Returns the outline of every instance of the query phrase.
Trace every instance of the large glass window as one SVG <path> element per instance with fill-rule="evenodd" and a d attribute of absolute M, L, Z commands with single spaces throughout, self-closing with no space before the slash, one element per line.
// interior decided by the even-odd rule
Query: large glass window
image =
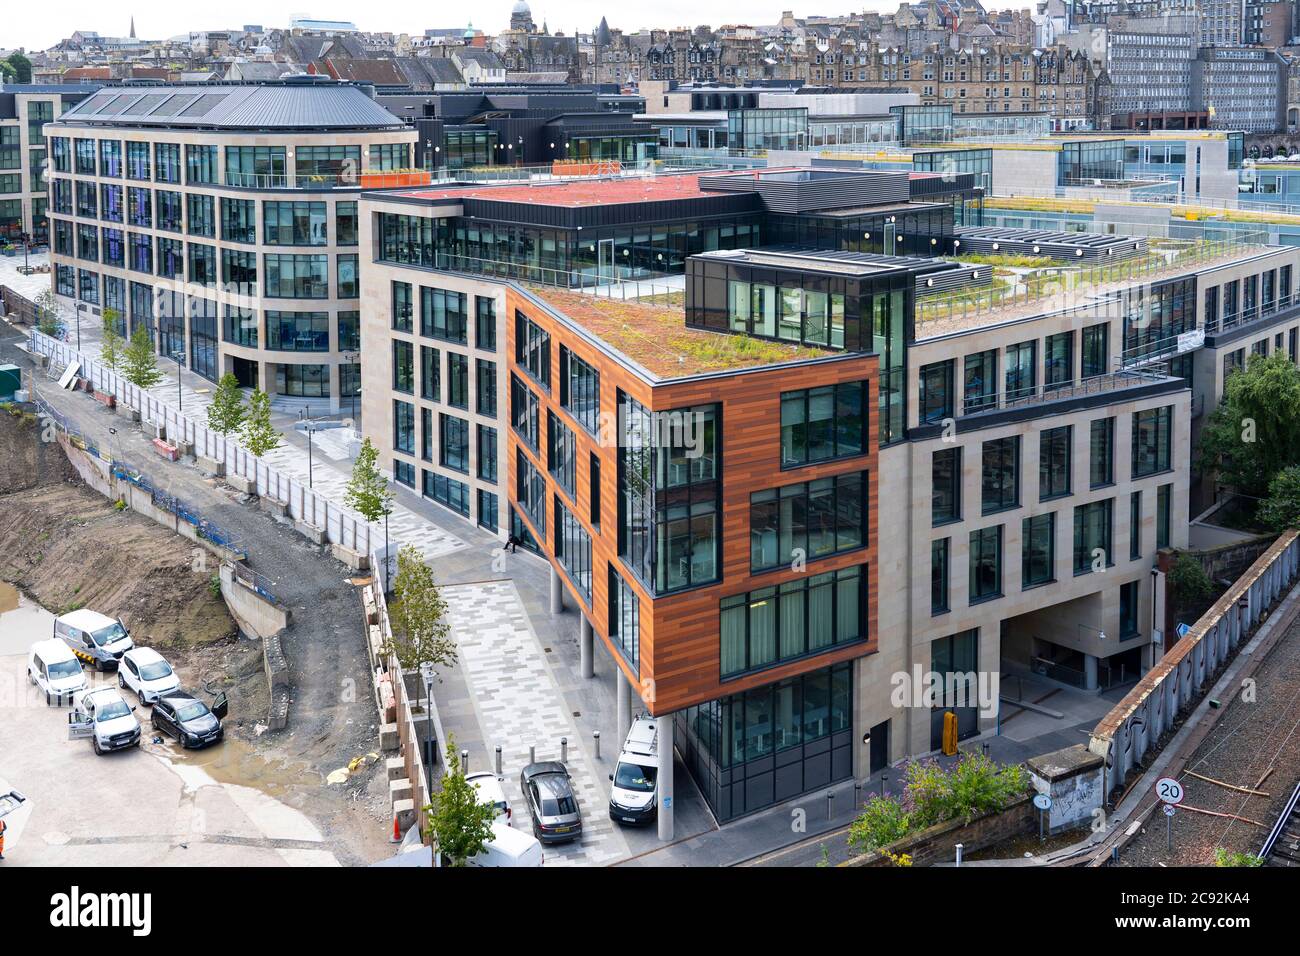
<path fill-rule="evenodd" d="M 1071 494 L 1072 442 L 1072 426 L 1062 426 L 1040 432 L 1040 458 L 1039 485 L 1040 501 Z"/>
<path fill-rule="evenodd" d="M 550 335 L 520 311 L 516 311 L 515 320 L 515 344 L 516 362 L 545 390 L 549 392 L 550 386 Z"/>
<path fill-rule="evenodd" d="M 1055 513 L 1050 513 L 1022 519 L 1022 589 L 1054 581 L 1055 541 Z"/>
<path fill-rule="evenodd" d="M 354 246 L 358 244 L 358 204 L 354 201 L 340 201 L 335 204 L 336 231 L 335 244 L 339 246 Z"/>
<path fill-rule="evenodd" d="M 328 255 L 278 254 L 266 254 L 264 258 L 265 268 L 265 295 L 269 298 L 289 298 L 308 299 L 329 297 L 328 268 Z"/>
<path fill-rule="evenodd" d="M 867 431 L 867 405 L 868 383 L 863 381 L 781 393 L 781 467 L 789 467 L 863 454 L 869 449 Z"/>
<path fill-rule="evenodd" d="M 217 268 L 215 247 L 211 245 L 191 242 L 186 244 L 189 269 L 189 281 L 194 284 L 210 287 L 216 287 L 219 283 Z"/>
<path fill-rule="evenodd" d="M 326 245 L 328 241 L 326 202 L 292 202 L 268 201 L 263 203 L 263 243 L 269 245 Z"/>
<path fill-rule="evenodd" d="M 155 143 L 154 147 L 155 155 L 155 181 L 176 184 L 181 183 L 181 153 L 180 144 L 172 143 Z"/>
<path fill-rule="evenodd" d="M 860 566 L 806 577 L 778 586 L 764 588 L 722 599 L 720 603 L 721 675 L 724 679 L 831 649 L 868 638 L 867 616 L 866 567 Z"/>
<path fill-rule="evenodd" d="M 185 145 L 186 162 L 186 183 L 192 185 L 201 184 L 215 184 L 219 183 L 218 174 L 218 147 L 214 145 Z"/>
<path fill-rule="evenodd" d="M 546 483 L 542 476 L 532 464 L 531 460 L 522 450 L 516 448 L 516 500 L 521 510 L 531 521 L 538 535 L 544 538 L 546 529 Z"/>
<path fill-rule="evenodd" d="M 974 602 L 993 598 L 1002 595 L 1001 575 L 1002 571 L 1002 525 L 971 531 L 969 538 L 969 601 Z"/>
<path fill-rule="evenodd" d="M 618 649 L 635 674 L 639 673 L 639 600 L 635 592 L 610 564 L 608 568 L 608 590 L 609 612 L 608 630 L 612 642 Z"/>
<path fill-rule="evenodd" d="M 513 431 L 536 453 L 539 448 L 540 413 L 539 409 L 540 403 L 536 396 L 517 376 L 511 375 L 511 420 Z"/>
<path fill-rule="evenodd" d="M 1160 408 L 1136 412 L 1133 417 L 1132 454 L 1132 476 L 1134 480 L 1169 470 L 1171 465 L 1173 405 Z"/>
<path fill-rule="evenodd" d="M 961 519 L 961 504 L 962 454 L 959 446 L 938 449 L 932 456 L 932 525 L 936 526 Z"/>
<path fill-rule="evenodd" d="M 498 454 L 497 433 L 496 429 L 479 424 L 476 428 L 477 452 L 477 475 L 479 479 L 494 482 L 498 481 Z"/>
<path fill-rule="evenodd" d="M 494 298 L 482 296 L 475 296 L 475 346 L 480 349 L 494 352 L 496 348 L 496 303 Z"/>
<path fill-rule="evenodd" d="M 490 360 L 476 359 L 475 369 L 476 402 L 475 409 L 478 414 L 489 417 L 495 417 L 497 413 L 497 382 L 496 363 Z"/>
<path fill-rule="evenodd" d="M 228 291 L 235 291 L 238 295 L 251 298 L 257 296 L 257 256 L 255 252 L 226 248 L 222 248 L 222 280 Z"/>
<path fill-rule="evenodd" d="M 547 462 L 548 470 L 559 486 L 569 495 L 570 499 L 576 499 L 576 443 L 573 431 L 552 412 L 547 411 L 548 432 L 547 451 Z"/>
<path fill-rule="evenodd" d="M 1036 367 L 1035 358 L 1037 342 L 1026 342 L 1007 347 L 1005 358 L 1006 397 L 1008 402 L 1033 396 L 1036 389 Z"/>
<path fill-rule="evenodd" d="M 964 377 L 964 412 L 967 413 L 997 406 L 997 360 L 998 354 L 995 349 L 965 356 L 963 365 Z"/>
<path fill-rule="evenodd" d="M 392 386 L 394 390 L 410 394 L 414 394 L 414 353 L 412 343 L 402 340 L 392 340 L 392 371 L 393 375 Z"/>
<path fill-rule="evenodd" d="M 252 200 L 233 199 L 222 197 L 221 202 L 222 228 L 222 239 L 226 241 L 252 244 L 256 242 L 256 202 Z"/>
<path fill-rule="evenodd" d="M 593 435 L 597 435 L 599 428 L 599 373 L 594 368 L 562 346 L 560 352 L 560 405 L 569 412 L 580 425 Z"/>
<path fill-rule="evenodd" d="M 462 293 L 421 286 L 420 292 L 421 335 L 460 344 L 467 344 L 466 296 Z"/>
<path fill-rule="evenodd" d="M 1082 329 L 1082 378 L 1087 378 L 1104 374 L 1109 370 L 1108 339 L 1109 323 L 1101 323 Z"/>
<path fill-rule="evenodd" d="M 127 153 L 127 177 L 136 180 L 147 180 L 151 179 L 150 158 L 150 144 L 146 142 L 128 141 L 126 145 Z"/>
<path fill-rule="evenodd" d="M 227 185 L 256 188 L 283 188 L 288 185 L 286 174 L 286 147 L 246 146 L 226 146 L 225 151 L 225 180 Z"/>
<path fill-rule="evenodd" d="M 943 614 L 950 609 L 949 596 L 950 561 L 950 537 L 931 541 L 931 615 Z"/>
<path fill-rule="evenodd" d="M 982 508 L 984 515 L 1015 507 L 1019 502 L 1020 436 L 1010 436 L 984 442 L 982 449 Z"/>
<path fill-rule="evenodd" d="M 1129 519 L 1130 541 L 1130 560 L 1139 560 L 1142 555 L 1142 537 L 1141 530 L 1142 508 L 1142 491 L 1135 491 L 1130 494 L 1130 515 Z"/>
<path fill-rule="evenodd" d="M 1077 506 L 1074 511 L 1074 574 L 1088 573 L 1095 569 L 1103 569 L 1113 564 L 1111 545 L 1113 498 Z"/>
<path fill-rule="evenodd" d="M 211 238 L 215 238 L 216 233 L 215 229 L 214 196 L 202 193 L 189 193 L 186 198 L 187 214 L 187 231 L 189 235 Z"/>
<path fill-rule="evenodd" d="M 953 359 L 924 366 L 919 371 L 919 401 L 918 410 L 919 420 L 922 424 L 940 422 L 953 416 Z"/>
<path fill-rule="evenodd" d="M 393 281 L 391 285 L 392 313 L 392 329 L 401 332 L 413 332 L 413 311 L 412 288 L 411 284 L 403 282 Z"/>
<path fill-rule="evenodd" d="M 296 183 L 297 188 L 319 188 L 356 184 L 361 170 L 361 146 L 298 146 L 295 151 Z"/>
<path fill-rule="evenodd" d="M 288 312 L 271 310 L 265 313 L 268 349 L 286 351 L 313 352 L 329 352 L 329 314 L 325 312 Z"/>
<path fill-rule="evenodd" d="M 1064 332 L 1047 336 L 1044 349 L 1044 382 L 1046 388 L 1056 388 L 1072 384 L 1074 376 L 1073 363 L 1073 332 Z"/>
<path fill-rule="evenodd" d="M 415 421 L 414 406 L 406 401 L 394 400 L 394 450 L 414 456 L 415 452 Z"/>
<path fill-rule="evenodd" d="M 468 473 L 469 467 L 469 425 L 464 419 L 446 414 L 439 414 L 440 455 L 438 460 L 442 466 L 458 471 Z"/>
<path fill-rule="evenodd" d="M 585 602 L 590 606 L 592 597 L 592 549 L 590 535 L 557 495 L 554 500 L 556 527 L 555 539 L 556 557 Z"/>
<path fill-rule="evenodd" d="M 867 472 L 858 472 L 753 493 L 750 498 L 751 552 L 751 570 L 755 572 L 793 566 L 807 560 L 820 558 L 862 547 L 867 539 L 867 509 L 865 505 L 868 483 Z"/>
<path fill-rule="evenodd" d="M 1172 500 L 1173 484 L 1165 484 L 1158 487 L 1157 492 L 1156 522 L 1156 545 L 1157 549 L 1169 548 L 1171 544 Z"/>

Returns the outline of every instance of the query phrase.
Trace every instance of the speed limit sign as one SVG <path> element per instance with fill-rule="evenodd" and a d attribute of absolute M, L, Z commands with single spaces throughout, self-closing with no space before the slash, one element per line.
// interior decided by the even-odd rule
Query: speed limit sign
<path fill-rule="evenodd" d="M 1179 805 L 1185 797 L 1185 791 L 1180 782 L 1171 777 L 1162 777 L 1156 782 L 1155 789 L 1156 794 L 1161 801 L 1170 805 Z"/>

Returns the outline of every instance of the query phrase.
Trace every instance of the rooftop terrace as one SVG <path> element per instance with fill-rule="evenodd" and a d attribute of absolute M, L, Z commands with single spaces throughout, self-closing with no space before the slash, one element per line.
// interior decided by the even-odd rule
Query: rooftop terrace
<path fill-rule="evenodd" d="M 529 284 L 526 290 L 558 313 L 659 378 L 671 379 L 713 372 L 734 371 L 842 355 L 841 352 L 687 328 L 681 304 L 656 304 L 603 297 L 582 292 Z"/>
<path fill-rule="evenodd" d="M 578 179 L 561 181 L 547 180 L 532 184 L 486 185 L 464 185 L 391 191 L 385 195 L 432 201 L 472 199 L 572 208 L 700 198 L 718 195 L 700 188 L 700 175 L 637 176 L 618 178 Z"/>

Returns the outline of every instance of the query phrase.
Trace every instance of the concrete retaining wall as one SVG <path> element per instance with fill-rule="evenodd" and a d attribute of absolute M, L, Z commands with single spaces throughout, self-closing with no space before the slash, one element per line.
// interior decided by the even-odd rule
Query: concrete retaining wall
<path fill-rule="evenodd" d="M 863 866 L 869 867 L 894 865 L 884 852 L 910 856 L 914 867 L 930 866 L 954 861 L 955 845 L 961 843 L 965 855 L 1031 831 L 1036 824 L 1036 812 L 1029 794 L 1018 801 L 1002 811 L 979 816 L 966 823 L 956 820 L 936 825 L 881 849 L 846 861 L 839 865 L 848 867 Z"/>
<path fill-rule="evenodd" d="M 222 562 L 220 575 L 222 593 L 227 605 L 241 630 L 247 634 L 264 640 L 276 636 L 288 626 L 292 616 L 289 609 L 270 601 L 238 580 L 233 565 L 229 562 Z"/>

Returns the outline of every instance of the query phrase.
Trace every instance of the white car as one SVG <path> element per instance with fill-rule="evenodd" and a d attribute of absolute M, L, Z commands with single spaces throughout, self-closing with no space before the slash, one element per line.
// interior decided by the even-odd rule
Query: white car
<path fill-rule="evenodd" d="M 465 780 L 478 789 L 480 802 L 491 804 L 496 808 L 498 820 L 504 820 L 508 826 L 512 816 L 512 811 L 501 784 L 501 778 L 490 772 L 480 772 L 467 775 Z"/>
<path fill-rule="evenodd" d="M 151 648 L 136 647 L 123 653 L 118 669 L 118 686 L 133 691 L 142 704 L 152 704 L 165 695 L 179 689 L 179 679 L 170 665 L 159 653 Z"/>
<path fill-rule="evenodd" d="M 69 715 L 69 739 L 91 738 L 94 751 L 98 756 L 110 751 L 139 745 L 141 740 L 141 727 L 134 714 L 134 707 L 129 706 L 118 691 L 109 688 L 103 689 L 82 691 L 74 695 L 72 711 Z"/>
<path fill-rule="evenodd" d="M 63 641 L 53 638 L 33 644 L 30 650 L 27 668 L 29 681 L 45 694 L 47 705 L 56 700 L 61 706 L 65 700 L 71 700 L 75 693 L 85 689 L 87 685 L 85 674 L 77 657 Z"/>

